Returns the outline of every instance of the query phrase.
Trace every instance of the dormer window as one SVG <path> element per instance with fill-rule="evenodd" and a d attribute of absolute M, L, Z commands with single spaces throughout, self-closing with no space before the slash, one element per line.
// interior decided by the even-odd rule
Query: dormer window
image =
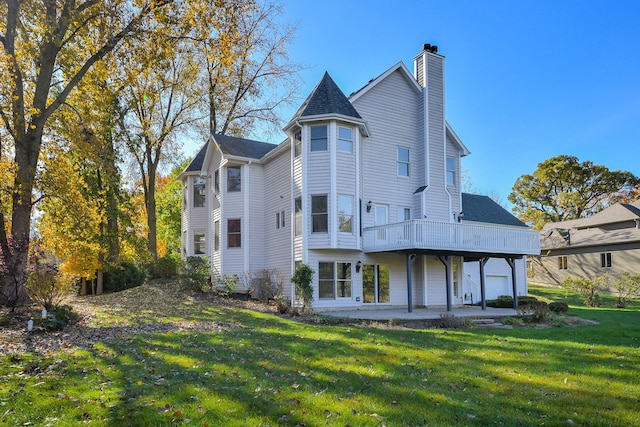
<path fill-rule="evenodd" d="M 351 128 L 338 127 L 338 150 L 344 152 L 353 153 L 353 133 Z"/>
<path fill-rule="evenodd" d="M 317 151 L 327 151 L 328 147 L 327 132 L 327 128 L 326 124 L 321 126 L 311 126 L 311 139 L 310 146 L 312 152 Z"/>

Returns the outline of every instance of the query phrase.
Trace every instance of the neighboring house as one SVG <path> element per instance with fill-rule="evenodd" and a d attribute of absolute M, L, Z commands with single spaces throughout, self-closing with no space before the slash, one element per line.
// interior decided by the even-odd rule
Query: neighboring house
<path fill-rule="evenodd" d="M 527 295 L 525 255 L 539 253 L 539 233 L 531 230 L 488 197 L 461 193 L 460 159 L 470 153 L 445 119 L 444 88 L 444 57 L 438 54 L 435 46 L 426 45 L 414 60 L 414 74 L 400 61 L 347 98 L 326 73 L 284 129 L 287 137 L 279 146 L 214 134 L 180 176 L 183 186 L 183 256 L 206 255 L 211 261 L 212 275 L 233 274 L 242 278 L 266 269 L 279 272 L 285 284 L 284 296 L 295 298 L 289 279 L 297 264 L 306 262 L 315 272 L 313 310 L 395 307 L 448 307 L 481 301 L 501 295 Z M 246 282 L 240 279 L 241 290 L 247 290 Z"/>
<path fill-rule="evenodd" d="M 623 272 L 634 274 L 640 273 L 640 199 L 632 203 L 617 203 L 588 218 L 546 224 L 541 231 L 541 256 L 528 258 L 529 275 L 532 281 L 547 284 L 560 284 L 567 276 L 575 276 L 591 278 L 606 274 L 611 285 L 618 280 Z"/>

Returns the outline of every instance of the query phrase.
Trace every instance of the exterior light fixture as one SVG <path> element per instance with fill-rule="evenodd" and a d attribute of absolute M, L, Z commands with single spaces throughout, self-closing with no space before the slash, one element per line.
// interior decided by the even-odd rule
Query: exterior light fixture
<path fill-rule="evenodd" d="M 356 273 L 359 273 L 361 270 L 362 263 L 359 259 L 359 262 L 358 260 L 355 266 L 356 266 Z"/>
<path fill-rule="evenodd" d="M 370 213 L 370 212 L 372 208 L 372 201 L 368 201 L 367 205 L 366 206 L 366 212 L 369 213 Z"/>

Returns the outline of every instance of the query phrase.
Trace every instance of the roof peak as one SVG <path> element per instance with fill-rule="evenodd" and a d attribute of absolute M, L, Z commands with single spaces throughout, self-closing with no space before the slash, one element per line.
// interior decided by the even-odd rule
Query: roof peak
<path fill-rule="evenodd" d="M 301 106 L 296 113 L 294 117 L 306 117 L 311 116 L 333 114 L 362 119 L 362 118 L 345 95 L 332 78 L 327 70 L 321 79 Z"/>

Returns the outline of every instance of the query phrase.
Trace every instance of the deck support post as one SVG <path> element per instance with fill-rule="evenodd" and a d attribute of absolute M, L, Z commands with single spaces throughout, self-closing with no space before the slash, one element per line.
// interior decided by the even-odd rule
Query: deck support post
<path fill-rule="evenodd" d="M 445 267 L 445 277 L 446 289 L 447 309 L 448 313 L 452 311 L 451 284 L 451 256 L 439 256 L 438 257 Z"/>
<path fill-rule="evenodd" d="M 517 287 L 516 278 L 516 271 L 515 258 L 507 258 L 505 259 L 511 268 L 512 283 L 513 295 L 513 304 L 514 309 L 517 309 L 518 305 Z"/>
<path fill-rule="evenodd" d="M 407 279 L 407 283 L 408 311 L 410 314 L 413 310 L 412 295 L 412 265 L 416 258 L 416 254 L 412 253 L 406 253 L 406 261 Z"/>
<path fill-rule="evenodd" d="M 480 279 L 481 301 L 481 306 L 482 310 L 486 310 L 486 303 L 485 280 L 485 275 L 484 268 L 486 264 L 490 258 L 486 257 L 485 258 L 481 258 L 479 261 L 480 275 Z"/>

